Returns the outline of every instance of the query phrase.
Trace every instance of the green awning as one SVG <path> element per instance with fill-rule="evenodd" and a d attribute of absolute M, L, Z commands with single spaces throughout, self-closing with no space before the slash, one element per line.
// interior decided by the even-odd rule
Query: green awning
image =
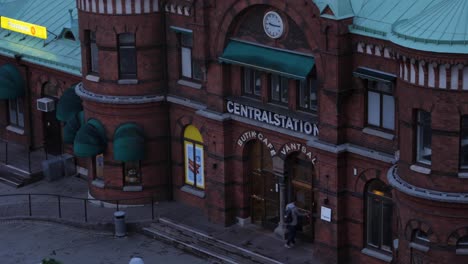
<path fill-rule="evenodd" d="M 14 99 L 20 97 L 24 95 L 25 87 L 25 83 L 23 78 L 21 74 L 17 68 L 13 65 L 9 64 L 6 64 L 0 67 L 0 99 Z"/>
<path fill-rule="evenodd" d="M 113 151 L 115 160 L 124 161 L 132 161 L 143 160 L 145 157 L 145 139 L 144 134 L 142 129 L 135 124 L 131 123 L 127 123 L 122 125 L 117 128 L 114 134 Z"/>
<path fill-rule="evenodd" d="M 56 109 L 56 118 L 61 121 L 65 122 L 69 120 L 71 118 L 78 112 L 79 112 L 83 110 L 82 101 L 80 97 L 75 93 L 75 86 L 77 85 L 74 85 L 69 88 L 65 90 L 63 94 L 58 101 Z"/>
<path fill-rule="evenodd" d="M 73 146 L 75 155 L 79 157 L 91 157 L 104 152 L 106 148 L 107 141 L 104 128 L 100 121 L 94 119 L 90 119 L 87 123 L 80 128 L 76 135 Z"/>
<path fill-rule="evenodd" d="M 315 61 L 313 57 L 266 47 L 233 40 L 231 40 L 228 44 L 219 60 L 219 61 L 227 63 L 235 64 L 257 69 L 263 71 L 267 71 L 276 74 L 295 79 L 305 79 L 312 69 L 315 63 Z"/>
<path fill-rule="evenodd" d="M 384 82 L 390 84 L 395 82 L 396 78 L 396 76 L 382 72 L 362 67 L 358 67 L 356 71 L 352 74 L 356 77 L 357 77 L 370 80 Z"/>
<path fill-rule="evenodd" d="M 83 111 L 79 111 L 81 112 L 76 113 L 68 120 L 67 121 L 63 129 L 63 142 L 67 144 L 73 144 L 77 132 L 81 127 L 84 123 L 84 115 Z"/>

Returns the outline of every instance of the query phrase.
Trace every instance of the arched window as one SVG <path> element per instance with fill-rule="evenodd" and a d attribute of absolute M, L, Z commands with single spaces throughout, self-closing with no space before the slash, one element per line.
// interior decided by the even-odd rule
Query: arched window
<path fill-rule="evenodd" d="M 458 239 L 457 243 L 456 254 L 459 255 L 468 255 L 468 235 L 466 235 Z"/>
<path fill-rule="evenodd" d="M 201 135 L 198 129 L 194 125 L 190 125 L 185 128 L 184 134 L 184 149 L 185 179 L 185 183 L 196 188 L 203 189 L 205 188 L 204 169 L 204 153 L 203 140 Z"/>
<path fill-rule="evenodd" d="M 382 250 L 387 252 L 391 252 L 392 244 L 392 200 L 389 186 L 379 180 L 373 180 L 368 183 L 366 190 L 366 207 L 367 211 L 366 232 L 366 247 L 373 249 Z"/>

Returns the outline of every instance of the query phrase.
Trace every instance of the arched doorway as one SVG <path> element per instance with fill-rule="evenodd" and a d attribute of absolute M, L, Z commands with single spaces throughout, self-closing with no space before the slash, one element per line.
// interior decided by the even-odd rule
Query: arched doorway
<path fill-rule="evenodd" d="M 296 152 L 291 154 L 286 158 L 285 163 L 286 187 L 286 204 L 294 200 L 296 201 L 296 206 L 302 211 L 311 215 L 313 214 L 315 204 L 314 201 L 314 194 L 312 186 L 312 183 L 315 176 L 315 170 L 311 160 L 306 158 L 302 153 Z M 300 220 L 299 234 L 302 233 L 302 236 L 308 240 L 312 240 L 314 236 L 313 221 L 312 217 L 308 218 L 304 217 Z"/>
<path fill-rule="evenodd" d="M 259 140 L 253 140 L 248 143 L 246 147 L 247 168 L 250 184 L 250 211 L 252 223 L 257 224 L 270 229 L 274 229 L 277 225 L 279 221 L 279 194 L 277 180 L 273 173 L 272 160 L 269 149 Z"/>

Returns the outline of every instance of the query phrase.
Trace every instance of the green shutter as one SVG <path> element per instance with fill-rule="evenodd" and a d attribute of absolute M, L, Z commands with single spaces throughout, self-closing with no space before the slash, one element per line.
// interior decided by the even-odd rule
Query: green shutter
<path fill-rule="evenodd" d="M 10 64 L 6 64 L 0 67 L 0 99 L 14 99 L 20 97 L 24 95 L 25 87 L 25 83 L 23 78 L 21 74 L 18 69 L 14 66 Z"/>
<path fill-rule="evenodd" d="M 85 125 L 80 128 L 76 135 L 73 146 L 75 155 L 79 157 L 91 157 L 104 152 L 106 148 L 107 141 L 104 128 L 102 124 L 98 120 L 94 119 L 90 119 Z"/>
<path fill-rule="evenodd" d="M 65 91 L 58 101 L 56 109 L 56 118 L 61 121 L 65 122 L 69 120 L 71 118 L 77 113 L 83 110 L 82 101 L 80 97 L 75 93 L 75 85 L 73 85 Z"/>

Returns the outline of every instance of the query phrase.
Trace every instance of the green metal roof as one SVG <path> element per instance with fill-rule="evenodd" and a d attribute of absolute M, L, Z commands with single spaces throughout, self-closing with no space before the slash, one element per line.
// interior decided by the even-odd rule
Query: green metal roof
<path fill-rule="evenodd" d="M 339 20 L 349 18 L 353 16 L 354 14 L 351 4 L 350 0 L 314 0 L 312 1 L 316 4 L 320 11 L 322 17 Z M 323 14 L 324 10 L 328 7 L 329 7 L 333 13 L 335 15 Z"/>
<path fill-rule="evenodd" d="M 45 26 L 48 31 L 48 38 L 45 40 L 0 28 L 0 55 L 12 57 L 17 54 L 22 56 L 23 60 L 79 76 L 81 76 L 81 54 L 79 39 L 75 35 L 76 41 L 57 38 L 65 27 L 73 31 L 73 27 L 76 23 L 71 23 L 71 16 L 68 10 L 72 9 L 73 20 L 77 19 L 76 0 L 43 0 L 39 1 L 35 0 L 0 0 L 0 15 L 38 25 Z"/>
<path fill-rule="evenodd" d="M 467 31 L 468 19 L 468 1 L 463 0 L 351 0 L 352 7 L 355 12 L 353 23 L 349 28 L 352 33 L 391 41 L 399 45 L 414 49 L 434 52 L 449 53 L 468 53 L 468 35 Z"/>

